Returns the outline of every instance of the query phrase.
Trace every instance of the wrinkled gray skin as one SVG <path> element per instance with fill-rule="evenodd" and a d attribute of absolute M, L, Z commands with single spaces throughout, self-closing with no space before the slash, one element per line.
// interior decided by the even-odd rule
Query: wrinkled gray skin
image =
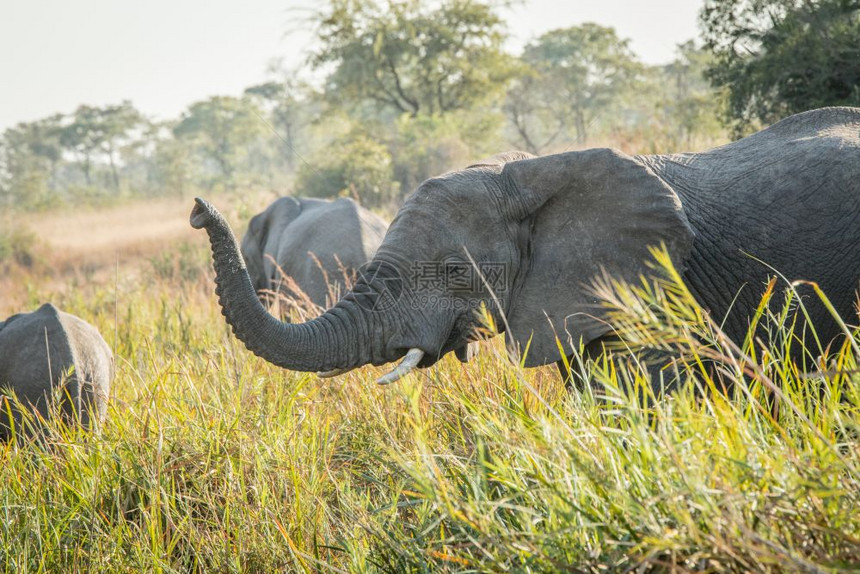
<path fill-rule="evenodd" d="M 0 387 L 13 392 L 21 403 L 33 407 L 46 419 L 50 416 L 49 402 L 53 396 L 60 400 L 58 411 L 73 421 L 79 421 L 84 428 L 91 428 L 93 420 L 102 421 L 105 415 L 113 369 L 113 357 L 110 349 L 98 331 L 91 325 L 77 317 L 60 311 L 51 304 L 45 304 L 33 312 L 13 315 L 0 323 Z M 0 400 L 0 439 L 9 440 L 11 433 L 6 400 Z M 16 432 L 28 435 L 33 428 L 22 429 L 22 413 L 10 403 Z"/>
<path fill-rule="evenodd" d="M 332 201 L 308 198 L 283 197 L 276 200 L 265 210 L 252 218 L 241 244 L 241 251 L 255 290 L 279 290 L 293 297 L 299 296 L 285 285 L 278 267 L 318 306 L 326 307 L 328 293 L 345 294 L 345 276 L 350 277 L 374 255 L 386 232 L 388 225 L 383 219 L 347 198 Z"/>
<path fill-rule="evenodd" d="M 611 328 L 599 319 L 605 314 L 585 286 L 604 269 L 615 278 L 632 281 L 649 272 L 647 246 L 664 244 L 698 301 L 717 318 L 725 317 L 728 336 L 740 340 L 772 271 L 755 259 L 768 263 L 789 279 L 817 280 L 844 318 L 855 323 L 853 304 L 860 277 L 860 109 L 828 108 L 795 115 L 745 139 L 702 153 L 632 156 L 610 149 L 595 149 L 534 158 L 522 153 L 507 154 L 424 182 L 403 204 L 367 272 L 350 293 L 319 318 L 303 324 L 286 325 L 269 316 L 257 301 L 227 224 L 212 206 L 200 199 L 190 216 L 193 227 L 206 229 L 212 242 L 221 306 L 234 331 L 252 352 L 284 368 L 302 371 L 321 371 L 392 362 L 414 347 L 425 353 L 419 366 L 427 366 L 472 340 L 477 321 L 468 306 L 460 310 L 424 304 L 421 287 L 410 281 L 410 267 L 420 260 L 468 264 L 465 251 L 478 263 L 503 263 L 508 270 L 505 285 L 497 290 L 498 304 L 484 292 L 448 292 L 451 303 L 483 300 L 507 331 L 506 339 L 511 350 L 523 349 L 531 338 L 525 365 L 535 366 L 558 361 L 557 334 L 570 355 L 580 340 L 592 346 L 607 338 Z M 810 314 L 823 343 L 838 335 L 837 325 L 811 296 L 807 298 Z M 380 295 L 392 295 L 395 301 L 368 312 Z"/>

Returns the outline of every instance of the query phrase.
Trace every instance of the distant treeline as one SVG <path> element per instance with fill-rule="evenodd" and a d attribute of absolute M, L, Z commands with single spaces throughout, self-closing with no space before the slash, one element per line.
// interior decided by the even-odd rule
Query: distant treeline
<path fill-rule="evenodd" d="M 825 105 L 860 105 L 860 0 L 707 0 L 700 15 L 702 39 L 679 45 L 675 61 L 663 66 L 645 66 L 612 28 L 589 24 L 550 31 L 529 43 L 518 56 L 503 50 L 507 32 L 494 4 L 467 0 L 441 0 L 432 6 L 412 0 L 332 0 L 309 20 L 316 31 L 317 44 L 303 69 L 291 70 L 272 64 L 269 82 L 247 88 L 241 97 L 217 96 L 191 104 L 179 119 L 163 122 L 150 121 L 129 102 L 104 107 L 82 106 L 70 115 L 59 114 L 7 129 L 0 140 L 0 205 L 36 210 L 66 202 L 101 201 L 122 196 L 189 195 L 200 190 L 266 188 L 324 197 L 350 194 L 370 206 L 390 205 L 424 179 L 489 154 L 516 148 L 537 154 L 605 143 L 644 153 L 700 148 L 796 112 Z M 310 71 L 325 78 L 318 86 L 302 80 Z"/>

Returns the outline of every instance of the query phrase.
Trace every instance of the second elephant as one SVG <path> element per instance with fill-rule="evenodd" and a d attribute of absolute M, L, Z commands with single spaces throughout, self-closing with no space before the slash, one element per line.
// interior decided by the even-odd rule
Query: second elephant
<path fill-rule="evenodd" d="M 0 386 L 6 395 L 14 394 L 19 403 L 32 409 L 39 417 L 47 419 L 53 412 L 52 401 L 56 400 L 59 412 L 71 422 L 79 423 L 85 428 L 91 427 L 93 423 L 104 419 L 113 371 L 113 354 L 96 328 L 76 316 L 61 311 L 48 302 L 33 312 L 13 315 L 0 323 Z M 9 440 L 15 427 L 15 434 L 26 435 L 38 427 L 38 422 L 22 429 L 25 418 L 14 402 L 0 398 L 0 440 Z"/>
<path fill-rule="evenodd" d="M 293 297 L 300 296 L 284 284 L 282 274 L 290 277 L 315 305 L 325 307 L 334 303 L 345 290 L 345 275 L 349 276 L 373 257 L 387 230 L 388 224 L 380 217 L 347 198 L 342 198 L 332 201 L 309 198 L 282 197 L 273 202 L 267 209 L 252 218 L 241 244 L 241 249 L 254 289 L 280 291 Z"/>

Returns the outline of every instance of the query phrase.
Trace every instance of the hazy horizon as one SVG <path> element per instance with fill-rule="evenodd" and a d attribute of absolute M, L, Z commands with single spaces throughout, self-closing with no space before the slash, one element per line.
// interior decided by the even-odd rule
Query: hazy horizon
<path fill-rule="evenodd" d="M 176 117 L 193 102 L 215 95 L 238 95 L 248 86 L 265 81 L 267 64 L 278 57 L 291 67 L 302 66 L 312 41 L 311 31 L 302 22 L 321 3 L 304 0 L 259 0 L 250 7 L 225 0 L 206 3 L 157 0 L 144 4 L 97 0 L 68 3 L 57 0 L 36 0 L 4 7 L 0 28 L 0 76 L 5 87 L 0 108 L 0 132 L 20 122 L 32 121 L 57 113 L 69 114 L 80 104 L 105 105 L 129 100 L 148 117 L 161 120 Z M 624 0 L 570 0 L 561 8 L 557 0 L 532 0 L 502 11 L 510 33 L 509 49 L 515 54 L 528 41 L 549 30 L 590 22 L 614 27 L 622 38 L 630 38 L 632 51 L 647 64 L 669 63 L 678 44 L 698 36 L 696 17 L 703 0 L 669 0 L 647 3 Z"/>

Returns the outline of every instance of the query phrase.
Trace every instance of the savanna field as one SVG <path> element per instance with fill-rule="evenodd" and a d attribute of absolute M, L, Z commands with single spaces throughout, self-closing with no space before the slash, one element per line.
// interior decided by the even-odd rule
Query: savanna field
<path fill-rule="evenodd" d="M 106 422 L 93 434 L 54 425 L 45 445 L 11 443 L 0 447 L 0 561 L 4 571 L 204 572 L 655 571 L 840 571 L 860 568 L 860 389 L 857 372 L 860 335 L 833 349 L 815 372 L 800 373 L 783 359 L 787 346 L 800 344 L 789 335 L 795 300 L 784 314 L 759 313 L 770 337 L 732 346 L 667 270 L 664 283 L 634 288 L 603 286 L 618 308 L 614 318 L 633 346 L 656 342 L 679 353 L 685 389 L 666 398 L 642 400 L 621 388 L 645 388 L 633 360 L 626 369 L 603 363 L 578 366 L 594 383 L 593 388 L 566 393 L 554 368 L 521 369 L 507 361 L 500 338 L 482 343 L 478 356 L 464 366 L 451 357 L 385 388 L 373 382 L 383 371 L 368 366 L 333 380 L 278 369 L 251 355 L 230 333 L 217 306 L 206 238 L 186 225 L 191 199 L 170 199 L 77 212 L 57 211 L 7 220 L 0 304 L 1 316 L 50 301 L 96 325 L 114 350 L 117 365 Z M 236 225 L 268 198 L 247 202 L 226 196 L 216 198 Z M 715 358 L 724 366 L 718 375 L 704 365 Z"/>

